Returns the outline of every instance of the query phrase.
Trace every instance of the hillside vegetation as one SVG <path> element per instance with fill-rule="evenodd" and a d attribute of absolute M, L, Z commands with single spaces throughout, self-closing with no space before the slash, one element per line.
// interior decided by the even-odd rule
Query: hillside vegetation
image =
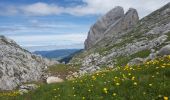
<path fill-rule="evenodd" d="M 3 92 L 5 93 L 0 93 L 0 99 L 4 100 L 8 99 L 9 100 L 168 100 L 169 97 L 170 99 L 170 54 L 169 56 L 165 56 L 161 58 L 157 58 L 154 60 L 148 61 L 141 65 L 129 66 L 128 65 L 111 69 L 103 69 L 90 75 L 86 75 L 82 77 L 70 81 L 66 81 L 62 83 L 54 84 L 47 85 L 47 84 L 40 85 L 38 89 L 27 94 L 22 95 L 18 95 L 17 91 L 9 93 Z"/>

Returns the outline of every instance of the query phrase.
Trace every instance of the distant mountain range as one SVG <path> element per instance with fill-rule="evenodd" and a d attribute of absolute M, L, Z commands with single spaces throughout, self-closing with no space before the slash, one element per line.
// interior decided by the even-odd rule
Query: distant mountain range
<path fill-rule="evenodd" d="M 59 49 L 61 50 L 57 50 L 45 51 L 38 51 L 32 52 L 35 54 L 43 56 L 41 57 L 47 57 L 45 58 L 60 60 L 65 58 L 69 59 L 71 57 L 67 58 L 67 57 L 81 50 L 82 49 Z"/>

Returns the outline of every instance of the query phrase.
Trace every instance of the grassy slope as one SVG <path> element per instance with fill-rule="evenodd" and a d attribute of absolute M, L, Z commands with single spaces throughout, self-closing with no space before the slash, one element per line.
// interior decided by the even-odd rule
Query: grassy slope
<path fill-rule="evenodd" d="M 161 58 L 151 61 L 147 62 L 142 65 L 138 66 L 130 66 L 118 67 L 115 69 L 106 69 L 99 72 L 94 73 L 93 75 L 88 75 L 71 81 L 67 81 L 63 83 L 47 85 L 42 85 L 36 90 L 22 96 L 11 97 L 1 96 L 0 99 L 4 98 L 3 99 L 3 100 L 7 99 L 20 100 L 80 100 L 84 99 L 89 100 L 99 100 L 101 99 L 108 100 L 112 99 L 117 100 L 153 100 L 151 99 L 157 100 L 161 100 L 165 97 L 169 97 L 170 99 L 170 56 L 169 56 Z"/>
<path fill-rule="evenodd" d="M 49 73 L 55 76 L 55 75 L 61 77 L 59 78 L 65 79 L 67 75 L 68 76 L 70 73 L 71 72 L 75 72 L 79 70 L 79 66 L 77 66 L 69 64 L 65 65 L 67 64 L 56 64 L 58 65 L 49 66 L 48 70 L 46 71 Z"/>

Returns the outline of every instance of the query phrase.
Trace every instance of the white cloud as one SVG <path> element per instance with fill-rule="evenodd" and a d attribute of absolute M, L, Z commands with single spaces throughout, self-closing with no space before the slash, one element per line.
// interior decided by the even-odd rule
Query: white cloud
<path fill-rule="evenodd" d="M 59 35 L 28 35 L 12 36 L 7 36 L 10 38 L 14 40 L 20 45 L 32 51 L 39 50 L 52 50 L 57 49 L 74 48 L 83 48 L 84 45 L 82 44 L 84 41 L 86 37 L 86 34 L 82 35 L 84 34 L 72 34 L 64 35 L 66 34 L 61 34 Z"/>
<path fill-rule="evenodd" d="M 52 5 L 48 4 L 39 2 L 34 4 L 23 6 L 20 8 L 25 14 L 30 15 L 36 15 L 34 16 L 39 15 L 48 15 L 55 14 L 59 14 L 63 12 L 62 10 L 63 8 L 56 5 L 54 5 L 50 4 Z"/>
<path fill-rule="evenodd" d="M 138 10 L 140 17 L 146 16 L 148 14 L 164 5 L 169 2 L 170 2 L 170 0 L 146 0 L 148 1 L 144 0 L 84 0 L 82 1 L 88 5 L 84 6 L 80 6 L 72 8 L 68 8 L 70 13 L 74 15 L 80 15 L 97 14 L 103 14 L 105 13 L 116 6 L 122 6 L 125 10 L 126 11 L 130 8 L 134 8 Z"/>
<path fill-rule="evenodd" d="M 125 12 L 126 11 L 131 7 L 135 8 L 138 10 L 140 17 L 146 16 L 148 14 L 164 5 L 169 2 L 170 2 L 170 0 L 133 0 L 83 0 L 81 1 L 85 3 L 83 4 L 71 7 L 65 7 L 59 6 L 55 4 L 49 4 L 41 2 L 36 3 L 27 5 L 25 5 L 17 7 L 10 7 L 12 8 L 6 7 L 9 8 L 5 10 L 8 10 L 4 13 L 8 13 L 14 14 L 19 13 L 24 13 L 25 15 L 36 16 L 37 16 L 56 15 L 64 13 L 71 14 L 77 16 L 82 16 L 91 14 L 94 15 L 99 14 L 103 14 L 107 12 L 109 10 L 115 7 L 116 6 L 121 6 L 125 8 Z M 0 15 L 4 14 L 1 12 L 0 11 Z"/>

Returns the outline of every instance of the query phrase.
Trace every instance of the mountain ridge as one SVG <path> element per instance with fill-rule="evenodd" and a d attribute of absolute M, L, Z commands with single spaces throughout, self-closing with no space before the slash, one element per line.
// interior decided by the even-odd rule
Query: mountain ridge
<path fill-rule="evenodd" d="M 82 49 L 57 49 L 59 50 L 55 50 L 41 51 L 34 51 L 33 53 L 38 55 L 42 55 L 41 56 L 46 58 L 59 60 L 69 56 L 70 55 Z"/>
<path fill-rule="evenodd" d="M 164 6 L 138 21 L 136 23 L 130 30 L 126 30 L 120 34 L 120 32 L 112 31 L 110 32 L 109 36 L 102 37 L 103 39 L 93 45 L 93 47 L 85 50 L 81 53 L 75 56 L 70 62 L 71 64 L 80 65 L 81 68 L 79 72 L 82 73 L 90 73 L 100 69 L 106 66 L 112 66 L 110 67 L 118 66 L 116 65 L 121 66 L 127 64 L 132 60 L 132 61 L 137 59 L 137 57 L 143 60 L 142 61 L 142 62 L 148 59 L 153 59 L 153 57 L 157 56 L 158 53 L 161 48 L 169 44 L 170 40 L 170 3 L 169 3 Z M 129 15 L 133 17 L 133 13 Z M 88 40 L 89 34 L 86 41 Z"/>

